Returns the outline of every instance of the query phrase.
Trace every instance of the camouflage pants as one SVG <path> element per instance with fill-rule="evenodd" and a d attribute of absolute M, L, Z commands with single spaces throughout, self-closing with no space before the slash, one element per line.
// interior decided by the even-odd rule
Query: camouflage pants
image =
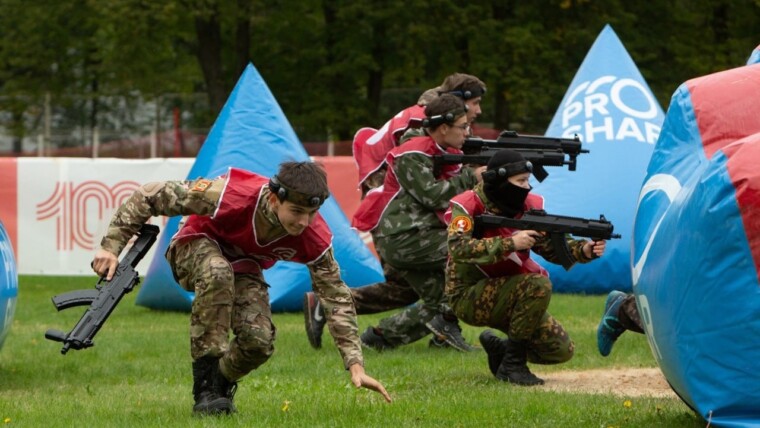
<path fill-rule="evenodd" d="M 620 307 L 618 313 L 618 319 L 623 327 L 628 330 L 643 334 L 644 332 L 643 326 L 637 306 L 636 307 L 635 295 L 629 294 Z"/>
<path fill-rule="evenodd" d="M 548 278 L 535 274 L 526 274 L 507 277 L 489 278 L 481 280 L 469 287 L 458 287 L 459 292 L 449 296 L 450 305 L 460 320 L 475 326 L 487 326 L 498 329 L 506 334 L 513 340 L 529 342 L 528 361 L 538 364 L 555 364 L 565 362 L 572 358 L 574 351 L 574 344 L 560 323 L 547 312 L 551 297 L 552 286 Z"/>
<path fill-rule="evenodd" d="M 170 244 L 166 256 L 177 280 L 184 289 L 195 292 L 190 319 L 190 339 L 191 357 L 195 360 L 207 355 L 220 357 L 220 369 L 229 380 L 237 380 L 266 362 L 273 355 L 276 330 L 272 320 L 268 288 L 262 274 L 234 274 L 231 265 L 223 256 L 215 243 L 205 237 Z M 233 335 L 230 340 L 230 329 Z"/>
<path fill-rule="evenodd" d="M 411 305 L 418 301 L 420 297 L 408 281 L 404 278 L 402 273 L 385 263 L 383 263 L 385 282 L 361 287 L 352 288 L 351 292 L 357 315 L 378 313 Z"/>
<path fill-rule="evenodd" d="M 415 342 L 431 333 L 425 324 L 439 313 L 452 313 L 448 306 L 444 293 L 445 275 L 444 271 L 447 252 L 446 241 L 446 230 L 442 228 L 441 233 L 424 233 L 425 239 L 421 239 L 421 233 L 416 232 L 392 237 L 375 237 L 375 244 L 384 266 L 387 282 L 352 290 L 357 311 L 378 311 L 404 307 L 402 311 L 381 320 L 377 326 L 390 344 L 396 346 Z M 417 300 L 421 301 L 408 307 Z M 386 297 L 381 297 L 381 293 L 385 293 Z"/>

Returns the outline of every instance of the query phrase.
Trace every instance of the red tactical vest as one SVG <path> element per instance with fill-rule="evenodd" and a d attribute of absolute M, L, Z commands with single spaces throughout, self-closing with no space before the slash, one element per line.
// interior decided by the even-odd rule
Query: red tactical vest
<path fill-rule="evenodd" d="M 260 203 L 267 203 L 261 200 L 262 189 L 268 182 L 268 178 L 236 168 L 230 168 L 225 187 L 218 204 L 216 212 L 211 216 L 190 215 L 183 226 L 172 239 L 176 240 L 189 239 L 199 236 L 204 236 L 216 242 L 227 260 L 232 264 L 235 273 L 257 273 L 269 268 L 278 260 L 284 260 L 306 264 L 315 261 L 330 248 L 332 241 L 332 234 L 321 215 L 317 213 L 312 223 L 298 236 L 287 235 L 265 244 L 260 244 L 254 222 L 254 214 Z"/>
<path fill-rule="evenodd" d="M 407 129 L 420 127 L 422 122 L 425 117 L 424 106 L 414 105 L 403 110 L 387 122 L 378 130 L 371 128 L 362 128 L 355 134 L 352 146 L 353 154 L 359 173 L 359 187 L 369 175 L 376 171 L 382 166 L 389 151 L 396 147 L 400 137 Z"/>
<path fill-rule="evenodd" d="M 369 191 L 355 213 L 351 225 L 364 233 L 377 227 L 384 212 L 392 200 L 397 196 L 401 189 L 394 170 L 395 161 L 398 157 L 411 153 L 422 154 L 429 157 L 446 153 L 453 154 L 462 154 L 461 150 L 450 148 L 445 150 L 441 147 L 429 136 L 420 136 L 409 139 L 406 143 L 391 150 L 386 157 L 388 168 L 383 186 Z M 436 180 L 447 180 L 458 175 L 461 170 L 461 164 L 444 165 L 437 171 Z M 441 221 L 443 212 L 440 212 Z"/>
<path fill-rule="evenodd" d="M 477 266 L 486 276 L 490 278 L 529 273 L 537 273 L 548 277 L 548 272 L 531 258 L 529 250 L 511 252 L 507 259 L 491 264 Z M 472 218 L 485 212 L 485 204 L 474 191 L 470 190 L 456 196 L 451 200 L 451 204 L 455 204 L 469 214 Z M 508 228 L 490 228 L 484 230 L 482 238 L 488 238 L 497 236 L 504 237 L 509 237 L 520 230 Z M 531 209 L 543 209 L 544 199 L 541 195 L 528 194 L 523 211 Z M 444 215 L 448 224 L 451 220 L 451 208 Z"/>

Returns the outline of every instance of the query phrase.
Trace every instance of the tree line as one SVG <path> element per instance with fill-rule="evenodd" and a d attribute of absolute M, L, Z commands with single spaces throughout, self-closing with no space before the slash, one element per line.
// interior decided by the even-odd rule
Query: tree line
<path fill-rule="evenodd" d="M 480 121 L 496 128 L 543 134 L 581 63 L 600 31 L 608 23 L 618 35 L 664 109 L 677 85 L 691 78 L 743 65 L 760 40 L 760 0 L 666 0 L 659 2 L 632 2 L 620 0 L 496 0 L 407 2 L 383 0 L 0 0 L 0 126 L 19 140 L 40 125 L 40 107 L 47 96 L 56 107 L 56 126 L 101 126 L 107 114 L 133 115 L 137 105 L 159 99 L 191 112 L 187 119 L 194 128 L 210 128 L 245 66 L 251 62 L 262 75 L 302 141 L 349 140 L 360 126 L 380 127 L 391 115 L 415 102 L 421 91 L 438 85 L 448 73 L 463 72 L 479 76 L 488 86 Z M 192 103 L 166 94 L 190 94 L 205 92 L 206 103 Z"/>

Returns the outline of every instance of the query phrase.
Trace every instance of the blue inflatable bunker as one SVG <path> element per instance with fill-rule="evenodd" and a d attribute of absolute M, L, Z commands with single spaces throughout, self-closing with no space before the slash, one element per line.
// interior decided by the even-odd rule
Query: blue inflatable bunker
<path fill-rule="evenodd" d="M 17 270 L 11 241 L 2 223 L 0 221 L 0 349 L 1 349 L 12 324 L 15 311 L 18 289 L 18 281 Z"/>
<path fill-rule="evenodd" d="M 535 183 L 534 193 L 544 196 L 546 211 L 552 214 L 598 219 L 601 213 L 610 221 L 622 238 L 608 241 L 606 252 L 602 258 L 586 264 L 577 264 L 567 272 L 561 266 L 539 259 L 550 275 L 555 292 L 604 293 L 614 289 L 628 291 L 632 288 L 630 269 L 630 252 L 637 196 L 664 119 L 664 113 L 632 59 L 611 27 L 606 25 L 593 44 L 571 84 L 546 132 L 546 136 L 572 138 L 576 134 L 590 153 L 580 155 L 577 160 L 577 171 L 570 171 L 566 168 L 548 168 L 549 177 L 541 183 Z"/>
<path fill-rule="evenodd" d="M 632 268 L 634 289 L 652 350 L 665 376 L 673 388 L 686 403 L 713 425 L 728 427 L 760 426 L 760 238 L 760 77 L 760 65 L 750 65 L 686 81 L 674 94 L 640 194 L 634 229 Z"/>

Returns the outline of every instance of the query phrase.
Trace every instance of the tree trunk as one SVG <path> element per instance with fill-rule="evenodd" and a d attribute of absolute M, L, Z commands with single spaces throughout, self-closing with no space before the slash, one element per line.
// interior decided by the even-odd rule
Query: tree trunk
<path fill-rule="evenodd" d="M 367 96 L 369 104 L 369 111 L 370 117 L 377 118 L 381 99 L 384 75 L 383 71 L 385 59 L 385 43 L 386 35 L 383 27 L 379 26 L 375 31 L 373 39 L 372 55 L 378 65 L 377 69 L 369 70 L 367 84 Z"/>
<path fill-rule="evenodd" d="M 11 124 L 10 128 L 13 130 L 12 134 L 12 148 L 13 154 L 18 155 L 22 154 L 22 145 L 24 133 L 23 116 L 23 112 L 16 109 L 13 109 L 11 116 Z"/>
<path fill-rule="evenodd" d="M 251 42 L 250 38 L 251 22 L 251 0 L 238 0 L 237 4 L 236 37 L 235 41 L 236 63 L 236 69 L 238 76 L 242 74 L 250 61 L 250 46 Z"/>
<path fill-rule="evenodd" d="M 99 83 L 97 78 L 93 78 L 90 83 L 91 96 L 90 103 L 90 111 L 88 117 L 88 126 L 90 130 L 91 140 L 90 142 L 93 146 L 95 143 L 94 136 L 95 138 L 95 130 L 98 125 L 99 99 L 98 100 Z"/>
<path fill-rule="evenodd" d="M 369 116 L 376 119 L 379 113 L 379 108 L 381 100 L 383 80 L 384 76 L 382 69 L 369 71 L 369 74 L 367 84 L 367 94 L 369 106 Z"/>
<path fill-rule="evenodd" d="M 331 65 L 339 60 L 339 56 L 336 51 L 337 39 L 339 37 L 337 28 L 339 24 L 337 16 L 337 6 L 331 0 L 323 0 L 322 5 L 325 22 L 325 41 L 326 63 Z M 343 94 L 341 78 L 333 73 L 326 76 L 326 84 L 329 94 Z M 339 140 L 345 139 L 347 134 L 340 120 L 334 120 L 327 124 L 327 133 Z M 334 111 L 342 107 L 337 105 L 337 101 L 341 97 L 331 96 L 326 102 L 326 107 Z"/>
<path fill-rule="evenodd" d="M 711 26 L 714 36 L 714 40 L 718 46 L 725 45 L 729 38 L 728 17 L 729 12 L 728 9 L 728 5 L 723 2 L 718 2 L 712 8 Z"/>
<path fill-rule="evenodd" d="M 493 115 L 493 125 L 495 129 L 505 130 L 509 128 L 512 117 L 510 101 L 508 100 L 506 95 L 509 89 L 503 80 L 499 80 L 494 85 L 494 90 L 489 89 L 488 96 L 492 96 L 494 108 Z M 492 10 L 492 16 L 495 21 L 504 23 L 506 26 L 509 21 L 514 19 L 514 6 L 511 1 L 502 3 L 498 2 L 494 3 Z M 513 65 L 508 55 L 501 59 L 507 63 L 501 64 L 501 71 L 503 75 L 508 76 Z M 490 87 L 489 82 L 484 82 Z"/>
<path fill-rule="evenodd" d="M 224 83 L 222 68 L 221 53 L 221 31 L 219 21 L 219 13 L 215 4 L 210 14 L 197 15 L 195 19 L 195 25 L 198 44 L 196 54 L 202 71 L 211 110 L 215 113 L 220 113 L 226 99 L 227 93 Z"/>

